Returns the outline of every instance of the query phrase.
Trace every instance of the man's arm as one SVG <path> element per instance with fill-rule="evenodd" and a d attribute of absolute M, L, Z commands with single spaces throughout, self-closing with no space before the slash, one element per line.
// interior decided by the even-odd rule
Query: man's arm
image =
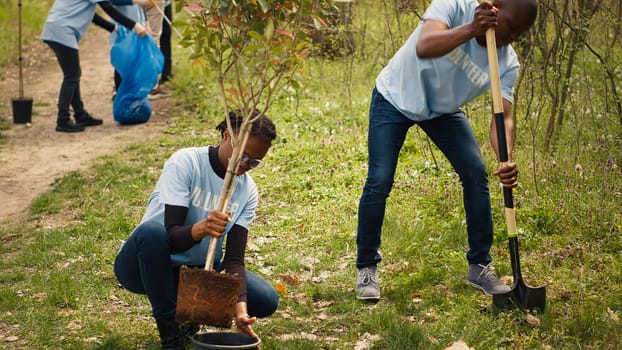
<path fill-rule="evenodd" d="M 512 153 L 514 144 L 515 134 L 515 123 L 514 118 L 512 112 L 512 103 L 504 99 L 503 100 L 504 124 L 506 132 L 507 149 L 508 155 L 508 162 L 512 162 Z M 490 132 L 490 142 L 497 156 L 497 159 L 500 159 L 499 152 L 499 147 L 497 134 L 496 127 L 496 120 L 493 113 L 493 116 L 491 121 Z"/>
<path fill-rule="evenodd" d="M 503 186 L 512 188 L 517 186 L 517 180 L 518 170 L 515 163 L 512 160 L 512 155 L 515 137 L 515 121 L 512 112 L 512 104 L 504 98 L 503 103 L 504 123 L 507 145 L 508 160 L 505 164 L 500 164 L 498 168 L 494 171 L 493 175 L 498 176 Z M 497 156 L 497 159 L 500 159 L 499 146 L 497 135 L 496 120 L 493 113 L 490 130 L 490 142 Z"/>
<path fill-rule="evenodd" d="M 437 20 L 425 20 L 417 43 L 416 50 L 417 56 L 421 58 L 431 58 L 443 56 L 462 44 L 475 37 L 484 35 L 487 29 L 496 25 L 497 21 L 497 9 L 487 2 L 482 2 L 476 9 L 473 21 L 450 29 L 447 24 Z"/>

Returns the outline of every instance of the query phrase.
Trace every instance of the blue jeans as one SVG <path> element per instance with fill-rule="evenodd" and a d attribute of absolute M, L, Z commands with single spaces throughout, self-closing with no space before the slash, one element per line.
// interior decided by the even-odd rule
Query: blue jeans
<path fill-rule="evenodd" d="M 81 96 L 80 88 L 81 70 L 78 50 L 65 46 L 55 42 L 46 41 L 47 45 L 53 50 L 63 73 L 63 79 L 59 94 L 57 107 L 58 109 L 57 120 L 57 124 L 60 125 L 68 123 L 70 118 L 70 106 L 73 108 L 75 116 L 82 117 L 86 114 Z"/>
<path fill-rule="evenodd" d="M 469 250 L 466 256 L 469 263 L 487 264 L 493 260 L 489 253 L 493 238 L 491 206 L 488 185 L 488 174 L 475 137 L 468 121 L 462 111 L 419 122 L 407 118 L 387 101 L 375 88 L 370 105 L 368 139 L 368 174 L 359 204 L 357 238 L 357 269 L 376 265 L 382 260 L 378 251 L 381 241 L 381 230 L 385 214 L 386 202 L 392 187 L 399 153 L 403 145 L 407 132 L 412 125 L 417 124 L 444 154 L 460 177 L 463 189 L 463 200 L 466 216 Z"/>
<path fill-rule="evenodd" d="M 179 266 L 172 266 L 170 258 L 170 244 L 169 235 L 163 224 L 155 222 L 145 222 L 138 226 L 123 245 L 115 258 L 114 271 L 119 283 L 126 289 L 133 293 L 146 294 L 152 306 L 152 311 L 154 319 L 170 319 L 175 316 L 178 281 L 179 277 Z M 246 270 L 247 303 L 249 315 L 259 317 L 267 317 L 276 311 L 279 301 L 279 297 L 272 285 L 252 272 Z M 213 267 L 220 271 L 219 263 Z"/>

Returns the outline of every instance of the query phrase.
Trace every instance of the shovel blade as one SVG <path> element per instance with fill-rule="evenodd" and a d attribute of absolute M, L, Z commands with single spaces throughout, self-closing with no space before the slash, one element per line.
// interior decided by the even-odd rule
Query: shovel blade
<path fill-rule="evenodd" d="M 528 287 L 520 278 L 510 291 L 506 293 L 496 294 L 493 295 L 493 306 L 498 309 L 505 310 L 516 308 L 520 308 L 524 310 L 537 310 L 541 312 L 544 311 L 546 303 L 546 286 L 534 287 Z"/>

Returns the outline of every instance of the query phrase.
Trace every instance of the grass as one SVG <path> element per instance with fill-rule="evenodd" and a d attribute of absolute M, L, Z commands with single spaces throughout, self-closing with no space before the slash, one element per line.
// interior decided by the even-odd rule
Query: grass
<path fill-rule="evenodd" d="M 0 57 L 0 67 L 4 67 L 11 63 L 18 64 L 17 58 L 19 55 L 19 31 L 18 0 L 2 0 L 0 10 L 0 50 L 3 54 Z M 22 8 L 22 45 L 26 46 L 29 43 L 38 39 L 43 28 L 42 25 L 53 2 L 52 0 L 35 1 L 37 2 L 21 0 Z"/>
<path fill-rule="evenodd" d="M 609 159 L 619 160 L 619 138 L 587 139 L 578 153 L 570 145 L 577 140 L 565 138 L 556 157 L 539 152 L 526 127 L 519 130 L 515 159 L 521 168 L 521 186 L 515 191 L 523 273 L 529 285 L 547 284 L 547 310 L 533 317 L 518 310 L 499 314 L 490 308 L 491 300 L 465 284 L 467 242 L 461 202 L 461 187 L 452 169 L 437 150 L 429 147 L 422 133 L 412 128 L 402 152 L 394 188 L 389 200 L 383 233 L 381 275 L 384 298 L 377 304 L 360 304 L 353 295 L 357 204 L 366 174 L 366 124 L 370 93 L 379 65 L 366 59 L 326 61 L 316 57 L 308 61 L 301 94 L 283 93 L 268 114 L 277 122 L 279 137 L 262 166 L 252 172 L 262 195 L 247 257 L 248 267 L 274 283 L 285 287 L 278 312 L 255 326 L 265 349 L 440 349 L 460 339 L 476 349 L 621 349 L 622 275 L 622 186 L 619 169 Z M 133 145 L 114 155 L 99 158 L 90 169 L 57 179 L 53 190 L 40 196 L 32 204 L 30 215 L 21 223 L 0 230 L 0 349 L 158 349 L 157 335 L 147 299 L 119 288 L 111 269 L 118 246 L 138 222 L 164 162 L 177 148 L 220 142 L 214 127 L 222 118 L 212 77 L 200 80 L 191 71 L 178 48 L 175 87 L 178 98 L 185 98 L 184 110 L 175 112 L 177 122 L 154 142 Z M 492 200 L 496 234 L 492 252 L 499 275 L 511 275 L 500 189 L 492 185 Z M 483 155 L 492 170 L 496 163 L 486 141 L 489 118 L 488 95 L 468 105 L 468 113 L 481 143 Z M 620 126 L 607 125 L 612 136 Z"/>

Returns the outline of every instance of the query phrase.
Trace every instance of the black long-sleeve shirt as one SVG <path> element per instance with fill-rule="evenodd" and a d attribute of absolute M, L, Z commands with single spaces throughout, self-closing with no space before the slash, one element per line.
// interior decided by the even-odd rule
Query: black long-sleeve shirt
<path fill-rule="evenodd" d="M 107 1 L 98 2 L 98 4 L 106 14 L 107 14 L 113 19 L 121 24 L 125 27 L 131 30 L 133 29 L 136 23 L 135 21 L 127 17 L 117 10 L 113 5 L 131 5 L 133 0 L 114 0 L 113 2 Z M 115 24 L 108 21 L 96 13 L 93 18 L 92 22 L 110 32 L 114 31 L 115 27 Z"/>

